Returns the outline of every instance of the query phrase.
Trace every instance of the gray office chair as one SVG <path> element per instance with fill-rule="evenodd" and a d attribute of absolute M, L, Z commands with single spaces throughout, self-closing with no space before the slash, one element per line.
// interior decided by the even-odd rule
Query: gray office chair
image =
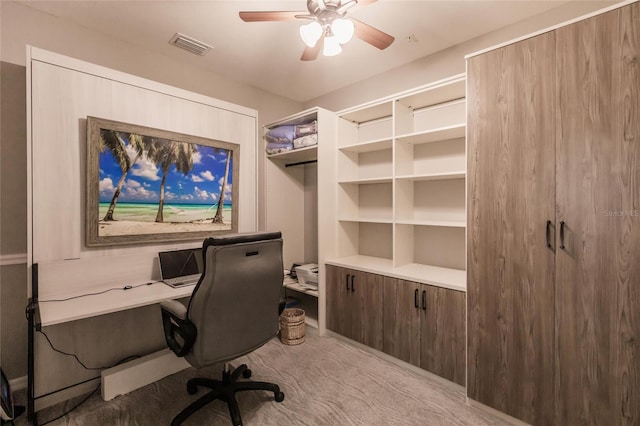
<path fill-rule="evenodd" d="M 231 372 L 227 362 L 258 349 L 278 333 L 279 316 L 285 306 L 282 296 L 283 270 L 281 232 L 266 233 L 232 234 L 206 239 L 203 244 L 204 271 L 192 294 L 188 308 L 172 299 L 161 304 L 163 323 L 167 343 L 177 356 L 184 357 L 195 368 L 225 362 L 222 380 L 203 378 L 191 378 L 186 385 L 188 393 L 194 395 L 200 386 L 212 389 L 173 418 L 172 426 L 180 424 L 196 411 L 217 398 L 227 402 L 233 425 L 242 425 L 242 420 L 234 393 L 249 390 L 265 390 L 273 392 L 276 402 L 284 401 L 284 395 L 276 384 L 250 381 L 238 381 L 241 375 L 245 378 L 251 377 L 251 372 L 244 363 Z"/>

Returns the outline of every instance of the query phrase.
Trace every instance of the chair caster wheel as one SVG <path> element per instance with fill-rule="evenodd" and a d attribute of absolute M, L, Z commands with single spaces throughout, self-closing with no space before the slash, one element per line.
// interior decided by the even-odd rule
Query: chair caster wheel
<path fill-rule="evenodd" d="M 275 401 L 278 402 L 282 402 L 285 398 L 285 396 L 283 392 L 279 392 L 275 394 Z"/>
<path fill-rule="evenodd" d="M 245 378 L 250 378 L 252 374 L 252 371 L 249 369 L 247 369 L 243 371 L 242 376 Z"/>
<path fill-rule="evenodd" d="M 187 384 L 187 391 L 189 395 L 193 395 L 197 393 L 198 389 L 197 385 L 195 385 Z"/>

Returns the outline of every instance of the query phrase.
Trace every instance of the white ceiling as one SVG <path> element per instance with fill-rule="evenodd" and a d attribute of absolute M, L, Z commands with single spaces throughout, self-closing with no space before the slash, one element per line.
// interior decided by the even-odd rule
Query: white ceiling
<path fill-rule="evenodd" d="M 473 38 L 559 6 L 569 0 L 420 1 L 382 0 L 354 11 L 350 15 L 396 37 L 391 47 L 381 51 L 355 38 L 343 48 L 343 53 L 334 57 L 319 56 L 316 61 L 304 62 L 299 60 L 304 47 L 298 33 L 300 25 L 307 21 L 244 23 L 238 16 L 239 11 L 297 10 L 306 12 L 306 0 L 266 1 L 177 0 L 169 1 L 118 1 L 114 0 L 66 1 L 28 1 L 24 4 L 106 35 L 215 73 L 300 102 L 304 102 L 356 82 Z M 177 31 L 215 47 L 202 58 L 167 43 Z"/>

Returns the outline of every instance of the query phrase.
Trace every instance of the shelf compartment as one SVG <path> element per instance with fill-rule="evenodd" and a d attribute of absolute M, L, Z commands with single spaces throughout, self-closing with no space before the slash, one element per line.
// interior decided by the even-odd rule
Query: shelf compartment
<path fill-rule="evenodd" d="M 465 179 L 444 179 L 442 180 L 427 180 L 423 181 L 401 180 L 396 181 L 396 219 L 403 221 L 415 221 L 419 222 L 428 221 L 466 222 L 465 205 Z"/>
<path fill-rule="evenodd" d="M 339 181 L 354 181 L 372 179 L 383 179 L 392 176 L 392 148 L 365 152 L 338 151 L 338 163 Z"/>
<path fill-rule="evenodd" d="M 401 96 L 398 101 L 405 106 L 414 110 L 420 109 L 452 100 L 463 98 L 466 96 L 466 80 L 464 76 L 460 76 L 452 80 L 431 85 L 423 90 L 405 96 Z"/>
<path fill-rule="evenodd" d="M 365 256 L 378 259 L 383 259 L 390 264 L 392 263 L 393 247 L 393 225 L 389 223 L 357 222 L 344 221 L 339 221 L 339 227 L 338 244 L 339 250 L 338 257 L 361 256 Z"/>
<path fill-rule="evenodd" d="M 377 220 L 390 221 L 392 218 L 392 182 L 386 183 L 373 183 L 364 185 L 349 183 L 339 185 L 338 192 L 338 206 L 342 216 L 348 218 L 367 218 L 370 220 Z"/>
<path fill-rule="evenodd" d="M 395 235 L 396 250 L 395 257 L 395 266 L 399 267 L 411 264 L 428 265 L 454 269 L 464 270 L 466 266 L 465 247 L 466 235 L 464 227 L 448 227 L 421 225 L 396 224 Z"/>
<path fill-rule="evenodd" d="M 396 142 L 400 142 L 415 145 L 460 138 L 465 138 L 466 124 L 464 123 L 458 123 L 449 126 L 439 127 L 437 128 L 419 132 L 415 132 L 396 136 Z"/>
<path fill-rule="evenodd" d="M 466 103 L 464 98 L 462 98 L 427 107 L 420 109 L 412 109 L 411 107 L 405 106 L 399 101 L 395 103 L 395 124 L 396 134 L 403 135 L 415 133 L 444 132 L 443 128 L 454 127 L 459 127 L 461 123 L 466 123 Z"/>
<path fill-rule="evenodd" d="M 361 105 L 338 113 L 342 119 L 355 123 L 364 123 L 392 116 L 392 101 L 385 101 L 379 103 L 368 105 Z"/>
<path fill-rule="evenodd" d="M 427 176 L 431 175 L 436 176 L 440 174 L 457 173 L 466 170 L 466 159 L 465 150 L 466 146 L 464 138 L 458 138 L 449 140 L 434 142 L 426 144 L 413 144 L 402 141 L 396 144 L 396 174 L 400 176 L 407 176 L 422 175 Z"/>

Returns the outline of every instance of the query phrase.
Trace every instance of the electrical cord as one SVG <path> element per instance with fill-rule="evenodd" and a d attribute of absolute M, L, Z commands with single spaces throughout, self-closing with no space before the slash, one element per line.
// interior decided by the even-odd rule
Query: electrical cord
<path fill-rule="evenodd" d="M 67 298 L 59 299 L 38 300 L 38 303 L 53 302 L 61 302 L 79 298 L 90 296 L 103 294 L 111 291 L 120 290 L 124 291 L 155 284 L 161 281 L 152 281 L 150 282 L 144 283 L 133 286 L 131 285 L 126 285 L 122 287 L 115 287 L 104 290 L 99 292 L 82 294 L 83 295 L 72 296 Z"/>
<path fill-rule="evenodd" d="M 88 367 L 80 360 L 76 354 L 70 353 L 57 349 L 52 343 L 48 335 L 41 330 L 36 330 L 43 335 L 51 347 L 54 351 L 74 358 L 81 366 L 87 370 L 101 370 L 113 367 L 121 364 L 129 360 L 140 358 L 140 355 L 134 355 L 128 356 L 109 366 L 103 367 Z M 99 384 L 94 390 L 73 407 L 62 414 L 44 423 L 41 423 L 41 426 L 51 423 L 69 414 L 88 400 L 100 388 Z M 99 379 L 99 376 L 89 380 Z M 80 384 L 86 382 L 81 382 Z"/>

